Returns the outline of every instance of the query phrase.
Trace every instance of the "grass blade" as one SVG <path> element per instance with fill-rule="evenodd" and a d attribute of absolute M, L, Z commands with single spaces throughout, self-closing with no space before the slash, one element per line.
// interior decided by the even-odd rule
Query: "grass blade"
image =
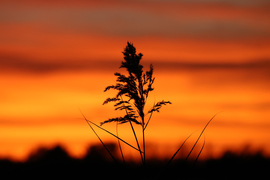
<path fill-rule="evenodd" d="M 174 158 L 184 145 L 185 143 L 196 131 L 194 132 L 188 136 L 178 149 L 169 161 L 166 166 L 167 166 L 171 163 Z"/>
<path fill-rule="evenodd" d="M 94 129 L 88 121 L 87 122 L 89 126 L 98 138 L 99 140 L 107 151 L 115 162 L 118 163 L 117 161 L 111 153 L 104 143 L 98 135 Z"/>
<path fill-rule="evenodd" d="M 204 138 L 204 142 L 202 147 L 195 160 L 193 164 L 193 167 L 195 165 L 200 155 L 204 148 L 205 144 L 205 135 Z"/>
<path fill-rule="evenodd" d="M 187 160 L 194 149 L 202 135 L 207 127 L 214 118 L 218 113 L 214 115 L 207 123 L 201 132 L 201 133 L 196 141 L 193 146 L 185 160 L 186 161 Z"/>
<path fill-rule="evenodd" d="M 185 143 L 196 131 L 194 132 L 187 137 L 178 149 L 171 158 L 165 166 L 158 174 L 156 177 L 160 176 L 167 168 L 169 165 L 173 160 L 178 153 L 184 145 Z"/>
<path fill-rule="evenodd" d="M 136 148 L 125 141 L 109 131 L 99 126 L 86 118 L 82 112 L 81 113 L 83 116 L 86 122 L 89 124 L 89 123 L 92 124 L 102 130 L 108 133 L 121 141 L 134 149 L 140 152 L 142 152 Z"/>

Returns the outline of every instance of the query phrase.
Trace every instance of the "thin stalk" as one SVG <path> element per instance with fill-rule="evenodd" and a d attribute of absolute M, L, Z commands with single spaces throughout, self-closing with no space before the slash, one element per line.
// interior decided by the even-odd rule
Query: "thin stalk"
<path fill-rule="evenodd" d="M 145 152 L 142 152 L 139 144 L 137 136 L 131 121 L 129 120 L 130 125 L 132 129 L 132 131 L 136 141 L 140 154 L 142 162 L 144 162 L 142 154 L 143 153 Z M 128 114 L 127 109 L 125 109 L 127 116 Z M 122 95 L 121 97 L 122 102 L 123 100 Z"/>
<path fill-rule="evenodd" d="M 123 153 L 120 142 L 119 138 L 118 140 L 118 143 L 120 151 L 124 165 L 126 165 Z M 116 131 L 118 137 L 118 121 L 116 125 Z"/>
<path fill-rule="evenodd" d="M 143 142 L 143 153 L 144 151 L 143 158 L 143 167 L 142 172 L 144 176 L 143 180 L 144 179 L 147 179 L 145 178 L 146 172 L 146 152 L 145 148 L 146 150 L 145 141 L 145 134 L 144 123 L 142 124 L 142 128 Z"/>
<path fill-rule="evenodd" d="M 136 140 L 137 145 L 139 150 L 142 162 L 144 161 L 143 158 L 142 153 L 145 153 L 143 152 L 142 152 L 137 138 L 136 133 L 133 126 L 131 121 L 129 120 L 133 133 Z"/>
<path fill-rule="evenodd" d="M 142 127 L 143 143 L 143 153 L 144 151 L 143 158 L 143 167 L 145 168 L 146 155 L 145 146 L 145 134 L 144 129 L 145 125 L 144 118 L 144 113 L 143 111 L 146 100 L 144 96 L 143 89 L 142 78 L 140 78 L 142 77 L 138 78 L 138 84 L 139 84 L 138 88 L 140 96 L 141 101 L 144 102 L 142 106 L 141 112 L 142 111 L 140 114 L 142 121 Z"/>
<path fill-rule="evenodd" d="M 148 125 L 149 121 L 150 122 L 153 112 L 151 112 L 150 116 L 144 128 L 143 127 L 144 131 Z"/>
<path fill-rule="evenodd" d="M 145 148 L 146 150 L 145 143 L 145 130 L 143 126 L 142 127 L 143 141 L 143 149 L 144 155 L 143 159 L 144 159 L 143 163 L 143 167 L 145 167 L 146 159 L 146 153 Z"/>

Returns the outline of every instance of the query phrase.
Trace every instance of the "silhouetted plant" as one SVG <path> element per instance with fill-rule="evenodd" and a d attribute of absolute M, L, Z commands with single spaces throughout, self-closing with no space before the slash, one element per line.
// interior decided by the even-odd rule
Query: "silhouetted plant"
<path fill-rule="evenodd" d="M 116 85 L 112 85 L 105 88 L 105 92 L 111 89 L 117 90 L 118 92 L 114 98 L 108 98 L 104 101 L 103 105 L 110 102 L 114 102 L 115 110 L 125 111 L 127 113 L 121 117 L 112 118 L 105 121 L 101 122 L 101 125 L 112 122 L 116 122 L 120 124 L 126 123 L 130 123 L 134 135 L 136 139 L 137 145 L 141 155 L 142 161 L 145 162 L 145 141 L 144 134 L 146 127 L 150 119 L 145 123 L 145 115 L 144 109 L 149 92 L 154 91 L 153 84 L 155 79 L 153 76 L 153 66 L 151 63 L 149 71 L 143 72 L 143 67 L 140 63 L 143 55 L 140 53 L 136 55 L 136 49 L 132 44 L 128 42 L 126 47 L 123 53 L 124 55 L 124 60 L 119 68 L 125 68 L 128 72 L 128 76 L 116 72 L 114 76 L 117 76 L 117 81 Z M 132 123 L 134 123 L 141 126 L 143 135 L 143 150 L 142 152 L 135 132 Z M 169 101 L 162 101 L 155 104 L 152 109 L 147 112 L 148 113 L 159 112 L 159 110 L 162 106 L 168 104 L 172 103 Z M 126 98 L 126 100 L 123 99 Z"/>
<path fill-rule="evenodd" d="M 132 43 L 128 42 L 127 41 L 127 45 L 123 52 L 124 58 L 120 67 L 126 69 L 129 75 L 124 75 L 120 73 L 116 72 L 114 75 L 117 77 L 116 84 L 114 85 L 107 86 L 104 91 L 105 92 L 112 89 L 117 91 L 116 97 L 108 98 L 106 99 L 103 104 L 104 105 L 108 103 L 114 103 L 115 110 L 124 111 L 125 115 L 118 117 L 110 118 L 100 123 L 100 126 L 89 120 L 83 115 L 86 121 L 113 159 L 117 162 L 116 160 L 92 126 L 93 125 L 106 132 L 118 139 L 118 142 L 123 160 L 124 162 L 124 158 L 121 147 L 120 141 L 124 143 L 138 151 L 140 155 L 143 165 L 145 165 L 146 158 L 145 153 L 145 131 L 149 123 L 154 112 L 159 112 L 162 106 L 172 103 L 169 101 L 165 101 L 163 100 L 154 104 L 152 108 L 145 113 L 144 110 L 149 93 L 154 90 L 153 85 L 155 79 L 153 76 L 153 66 L 151 63 L 149 71 L 143 72 L 143 67 L 140 63 L 143 55 L 141 53 L 137 54 L 135 48 Z M 111 122 L 115 122 L 119 124 L 129 123 L 136 141 L 137 147 L 133 146 L 119 137 L 109 131 L 101 127 L 103 125 Z M 141 126 L 142 130 L 142 137 L 143 143 L 141 149 L 133 124 Z M 206 128 L 212 120 L 216 115 L 214 115 L 207 123 L 203 129 L 200 134 L 186 158 L 187 160 L 190 155 L 194 149 L 200 139 Z M 183 146 L 187 140 L 193 133 L 188 137 L 187 137 L 169 161 L 166 167 L 168 166 Z M 196 162 L 202 151 L 204 147 L 205 141 L 195 161 Z M 145 121 L 145 117 L 149 114 L 149 117 L 147 121 Z"/>

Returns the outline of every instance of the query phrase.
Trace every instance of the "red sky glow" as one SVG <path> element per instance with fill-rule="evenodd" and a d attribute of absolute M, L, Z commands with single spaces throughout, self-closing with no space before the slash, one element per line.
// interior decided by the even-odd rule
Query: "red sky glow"
<path fill-rule="evenodd" d="M 108 96 L 113 96 L 114 92 L 103 92 L 105 87 L 115 83 L 114 71 L 124 72 L 119 67 L 123 57 L 122 53 L 127 41 L 131 41 L 143 57 L 144 71 L 149 68 L 150 63 L 154 64 L 155 90 L 148 100 L 148 107 L 160 100 L 169 100 L 174 104 L 163 107 L 160 113 L 154 114 L 146 134 L 149 147 L 159 146 L 159 156 L 167 156 L 163 147 L 175 148 L 194 131 L 202 128 L 212 116 L 219 112 L 206 131 L 206 148 L 205 157 L 210 151 L 212 156 L 218 157 L 226 149 L 240 150 L 244 145 L 249 144 L 256 150 L 261 148 L 270 156 L 270 91 L 270 4 L 268 0 L 242 0 L 237 2 L 232 0 L 176 1 L 171 0 L 109 1 L 105 0 L 99 1 L 74 0 L 62 1 L 22 1 L 8 1 L 0 0 L 0 145 L 0 157 L 7 157 L 19 160 L 25 159 L 31 151 L 39 146 L 51 146 L 61 143 L 73 156 L 81 157 L 90 145 L 98 142 L 80 113 L 80 108 L 86 117 L 97 123 L 117 115 L 121 112 L 115 112 L 112 105 L 101 106 L 103 102 Z M 135 144 L 129 128 L 124 124 L 119 131 L 119 135 Z M 115 140 L 103 132 L 99 132 L 106 141 Z M 110 130 L 115 132 L 115 125 L 103 125 Z M 127 155 L 132 153 L 126 146 Z M 193 143 L 195 136 L 189 143 Z"/>

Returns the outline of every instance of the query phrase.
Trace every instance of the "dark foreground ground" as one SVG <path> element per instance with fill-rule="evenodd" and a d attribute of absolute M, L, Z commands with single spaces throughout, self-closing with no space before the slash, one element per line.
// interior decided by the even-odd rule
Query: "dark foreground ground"
<path fill-rule="evenodd" d="M 211 159 L 204 161 L 198 161 L 193 167 L 193 162 L 177 159 L 165 169 L 166 161 L 152 160 L 148 162 L 144 170 L 140 164 L 128 163 L 125 165 L 116 163 L 109 158 L 104 151 L 103 147 L 98 146 L 94 146 L 89 149 L 89 152 L 84 159 L 74 159 L 68 156 L 68 154 L 60 147 L 58 146 L 52 149 L 40 149 L 36 152 L 30 155 L 27 162 L 21 163 L 9 161 L 4 159 L 0 160 L 0 179 L 63 179 L 67 178 L 72 179 L 130 179 L 185 179 L 242 179 L 270 179 L 270 158 L 266 158 L 260 152 L 251 154 L 245 153 L 235 154 L 230 152 L 226 152 L 221 159 Z M 113 150 L 113 145 L 110 146 Z"/>

